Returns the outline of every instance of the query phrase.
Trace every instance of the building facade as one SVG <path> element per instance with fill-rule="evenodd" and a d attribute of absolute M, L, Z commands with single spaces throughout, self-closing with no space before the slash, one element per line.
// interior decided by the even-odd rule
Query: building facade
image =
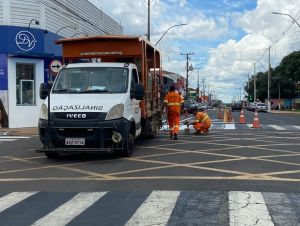
<path fill-rule="evenodd" d="M 55 40 L 65 37 L 73 37 L 112 34 L 122 34 L 123 30 L 122 26 L 102 11 L 86 0 L 0 0 L 0 110 L 0 126 L 13 128 L 24 127 L 33 127 L 37 126 L 40 108 L 42 101 L 39 97 L 39 84 L 54 79 L 58 68 L 61 64 L 61 58 L 62 52 L 61 47 L 55 44 Z"/>

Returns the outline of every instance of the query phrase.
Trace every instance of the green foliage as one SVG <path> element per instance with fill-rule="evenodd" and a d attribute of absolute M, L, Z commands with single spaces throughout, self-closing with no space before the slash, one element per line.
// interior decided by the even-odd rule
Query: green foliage
<path fill-rule="evenodd" d="M 300 81 L 300 51 L 295 51 L 284 57 L 279 65 L 273 70 L 271 68 L 270 89 L 270 98 L 291 98 L 296 96 L 295 82 Z M 268 71 L 262 72 L 257 73 L 256 83 L 257 93 L 257 98 L 264 101 L 267 97 Z M 254 78 L 253 76 L 248 80 L 248 84 L 245 88 L 249 96 L 254 94 Z"/>

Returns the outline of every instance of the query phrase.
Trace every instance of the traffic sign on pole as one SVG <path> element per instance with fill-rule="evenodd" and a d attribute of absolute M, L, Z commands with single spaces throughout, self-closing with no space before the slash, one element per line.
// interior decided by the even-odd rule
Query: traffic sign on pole
<path fill-rule="evenodd" d="M 59 71 L 59 70 L 62 66 L 62 65 L 61 61 L 57 60 L 53 60 L 50 64 L 50 68 L 51 72 L 55 73 L 56 75 Z"/>

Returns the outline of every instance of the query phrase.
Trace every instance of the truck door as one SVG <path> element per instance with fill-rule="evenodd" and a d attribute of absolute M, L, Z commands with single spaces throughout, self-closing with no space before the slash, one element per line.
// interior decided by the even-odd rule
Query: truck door
<path fill-rule="evenodd" d="M 140 104 L 139 106 L 140 101 L 135 99 L 134 95 L 131 98 L 131 112 L 135 120 L 136 132 L 136 136 L 138 136 L 141 132 L 141 111 Z M 131 94 L 134 94 L 134 90 L 135 90 L 136 83 L 138 83 L 138 74 L 136 69 L 134 68 L 133 67 L 132 72 L 130 87 L 130 90 Z"/>

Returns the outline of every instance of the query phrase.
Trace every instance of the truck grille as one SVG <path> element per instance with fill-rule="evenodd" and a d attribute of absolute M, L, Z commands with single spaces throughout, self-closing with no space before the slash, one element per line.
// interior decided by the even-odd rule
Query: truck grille
<path fill-rule="evenodd" d="M 106 116 L 106 113 L 92 112 L 57 112 L 59 113 L 55 113 L 51 114 L 54 115 L 54 119 L 61 120 L 96 120 L 94 119 L 104 120 Z"/>

